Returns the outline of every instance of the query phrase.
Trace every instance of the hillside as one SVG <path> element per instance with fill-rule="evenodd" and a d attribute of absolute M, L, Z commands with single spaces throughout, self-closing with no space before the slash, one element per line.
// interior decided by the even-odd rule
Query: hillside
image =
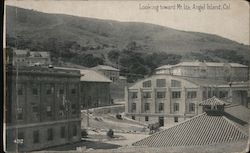
<path fill-rule="evenodd" d="M 122 22 L 107 20 L 103 20 L 59 14 L 49 14 L 15 7 L 7 6 L 7 44 L 9 47 L 26 48 L 33 50 L 46 50 L 51 52 L 55 64 L 58 64 L 58 61 L 69 62 L 89 67 L 99 64 L 106 64 L 120 67 L 122 72 L 137 73 L 145 75 L 151 73 L 155 67 L 165 64 L 175 64 L 182 60 L 193 60 L 197 59 L 211 61 L 223 61 L 236 62 L 249 65 L 250 61 L 249 46 L 244 45 L 236 42 L 216 35 L 194 32 L 181 31 L 166 27 L 151 24 L 131 22 Z"/>

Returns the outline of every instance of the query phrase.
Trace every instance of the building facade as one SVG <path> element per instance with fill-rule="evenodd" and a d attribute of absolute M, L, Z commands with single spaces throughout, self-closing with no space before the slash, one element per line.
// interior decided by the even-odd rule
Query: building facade
<path fill-rule="evenodd" d="M 7 96 L 5 115 L 6 113 L 6 147 L 7 151 L 17 151 L 15 152 L 38 150 L 49 147 L 64 144 L 80 141 L 81 139 L 80 129 L 81 121 L 80 114 L 79 91 L 80 75 L 79 71 L 67 70 L 62 70 L 37 67 L 9 67 L 7 70 Z"/>
<path fill-rule="evenodd" d="M 80 80 L 79 84 L 80 92 L 80 108 L 83 109 L 98 107 L 110 105 L 112 102 L 111 103 L 110 87 L 110 83 L 112 83 L 112 81 L 110 80 L 105 76 L 91 69 L 81 69 L 73 68 L 59 67 L 55 67 L 56 69 L 69 70 L 74 70 L 79 72 L 80 74 Z"/>
<path fill-rule="evenodd" d="M 161 126 L 170 126 L 176 123 L 192 117 L 198 114 L 202 113 L 202 108 L 197 103 L 201 101 L 214 96 L 223 99 L 232 103 L 239 104 L 247 106 L 248 103 L 247 98 L 248 84 L 244 83 L 236 83 L 228 84 L 228 82 L 219 80 L 211 80 L 194 78 L 190 78 L 170 75 L 161 74 L 157 74 L 142 80 L 136 83 L 130 87 L 125 89 L 125 93 L 126 105 L 125 109 L 127 116 L 128 116 L 135 120 L 148 123 L 155 122 L 159 122 Z"/>
<path fill-rule="evenodd" d="M 249 71 L 248 66 L 236 63 L 224 63 L 206 62 L 202 62 L 196 61 L 194 62 L 184 62 L 174 65 L 165 65 L 158 68 L 155 71 L 156 74 L 167 74 L 171 75 L 189 77 L 196 78 L 217 79 L 226 81 L 230 82 L 231 81 L 245 81 L 249 80 Z"/>
<path fill-rule="evenodd" d="M 113 82 L 104 76 L 92 70 L 84 69 L 86 70 L 80 70 L 81 75 L 80 82 L 80 99 L 81 107 L 82 109 L 98 107 L 110 105 L 112 104 L 111 100 L 110 91 L 110 83 Z"/>
<path fill-rule="evenodd" d="M 9 58 L 14 58 L 10 61 L 12 61 L 12 65 L 25 66 L 47 66 L 51 64 L 50 52 L 40 51 L 35 51 L 25 50 L 13 49 L 13 53 L 11 57 Z"/>

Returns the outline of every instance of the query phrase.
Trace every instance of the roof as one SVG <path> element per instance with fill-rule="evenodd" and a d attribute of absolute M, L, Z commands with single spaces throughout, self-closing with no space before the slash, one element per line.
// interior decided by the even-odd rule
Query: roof
<path fill-rule="evenodd" d="M 164 65 L 162 66 L 161 66 L 157 68 L 156 69 L 156 70 L 165 69 L 169 69 L 175 66 L 176 65 Z"/>
<path fill-rule="evenodd" d="M 89 69 L 82 69 L 76 68 L 60 67 L 53 67 L 56 69 L 74 70 L 76 70 L 80 71 L 81 76 L 80 81 L 91 82 L 106 82 L 108 83 L 113 82 L 105 76 L 93 70 Z"/>
<path fill-rule="evenodd" d="M 23 50 L 15 49 L 14 51 L 16 55 L 26 55 L 28 51 L 29 50 Z"/>
<path fill-rule="evenodd" d="M 119 76 L 119 79 L 125 79 L 126 81 L 127 78 L 123 76 Z"/>
<path fill-rule="evenodd" d="M 214 105 L 212 106 L 219 105 L 229 105 L 230 103 L 223 101 L 219 99 L 214 96 L 213 97 L 205 100 L 200 103 L 200 105 L 204 106 L 205 105 Z"/>
<path fill-rule="evenodd" d="M 205 86 L 212 86 L 216 85 L 216 86 L 220 85 L 224 85 L 229 86 L 228 82 L 225 82 L 227 81 L 216 79 L 218 80 L 212 79 L 211 79 L 195 78 L 197 77 L 193 78 L 189 77 L 181 77 L 184 79 L 194 83 L 198 85 Z"/>
<path fill-rule="evenodd" d="M 93 70 L 86 69 L 84 70 L 80 70 L 81 76 L 80 81 L 93 82 L 104 82 L 111 83 L 112 81 L 103 75 Z"/>
<path fill-rule="evenodd" d="M 95 67 L 92 68 L 94 69 L 101 70 L 105 70 L 116 71 L 120 71 L 120 70 L 110 66 L 104 65 L 99 65 Z"/>
<path fill-rule="evenodd" d="M 201 66 L 201 64 L 207 65 L 209 67 L 222 67 L 226 65 L 224 64 L 227 64 L 231 66 L 232 67 L 243 67 L 247 68 L 248 66 L 237 63 L 227 63 L 211 62 L 203 62 L 196 61 L 192 62 L 182 62 L 175 65 L 164 65 L 157 68 L 156 69 L 156 70 L 165 69 L 169 69 L 173 67 L 182 66 L 192 66 L 196 67 Z"/>
<path fill-rule="evenodd" d="M 131 145 L 137 146 L 160 147 L 184 146 L 208 145 L 215 144 L 222 144 L 241 141 L 247 141 L 248 135 L 237 127 L 235 124 L 224 116 L 211 116 L 206 114 L 208 113 L 204 113 L 190 119 L 160 132 L 154 134 L 148 137 L 134 143 Z"/>
<path fill-rule="evenodd" d="M 236 117 L 246 122 L 250 123 L 250 109 L 245 107 L 241 105 L 229 105 L 231 106 L 226 106 L 225 108 L 225 112 L 229 113 L 234 116 L 238 116 Z"/>

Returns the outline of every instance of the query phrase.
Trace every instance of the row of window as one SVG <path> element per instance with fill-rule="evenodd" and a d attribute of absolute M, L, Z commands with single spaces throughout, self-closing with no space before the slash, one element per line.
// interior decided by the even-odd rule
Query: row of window
<path fill-rule="evenodd" d="M 32 94 L 34 95 L 38 95 L 39 93 L 37 88 L 33 88 L 32 90 Z M 53 89 L 51 88 L 46 90 L 46 94 L 49 95 L 53 93 Z M 19 88 L 18 91 L 18 95 L 23 95 L 24 94 L 23 89 L 24 88 Z M 65 90 L 64 92 L 64 89 L 59 89 L 59 94 L 64 94 Z M 76 94 L 76 89 L 71 89 L 71 94 Z"/>
<path fill-rule="evenodd" d="M 46 140 L 49 141 L 53 141 L 54 139 L 55 130 L 52 128 L 48 128 L 46 132 Z M 39 130 L 35 130 L 34 132 L 33 130 L 33 142 L 34 144 L 39 143 L 40 143 L 41 138 L 40 133 L 40 131 Z M 60 138 L 62 138 L 62 139 L 66 138 L 66 128 L 65 126 L 61 126 L 60 129 Z M 25 142 L 25 135 L 23 131 L 19 131 L 18 134 L 18 138 L 16 139 L 23 139 L 24 144 Z M 72 137 L 77 136 L 77 126 L 75 125 L 73 125 L 72 130 Z"/>
<path fill-rule="evenodd" d="M 159 87 L 166 87 L 166 79 L 157 79 L 156 82 L 156 86 Z M 171 80 L 171 87 L 181 87 L 181 82 L 176 80 Z M 144 82 L 143 83 L 143 87 L 146 88 L 153 86 L 152 85 L 151 80 L 149 80 Z"/>
<path fill-rule="evenodd" d="M 178 117 L 174 117 L 174 122 L 178 122 Z M 145 116 L 145 121 L 149 121 L 149 117 L 147 116 Z M 159 117 L 159 120 L 164 120 L 164 118 L 163 117 Z M 132 119 L 135 120 L 135 116 L 131 116 Z M 164 126 L 164 123 L 162 123 L 161 126 Z"/>
<path fill-rule="evenodd" d="M 221 98 L 229 97 L 228 96 L 228 91 L 219 91 L 213 90 L 211 91 L 210 89 L 209 91 L 205 92 L 207 91 L 203 91 L 203 99 L 211 98 L 211 97 L 215 96 Z"/>
<path fill-rule="evenodd" d="M 40 112 L 39 113 L 39 108 L 36 104 L 30 104 L 34 106 L 30 106 L 32 107 L 32 112 L 35 116 L 39 117 L 38 116 Z M 17 107 L 17 120 L 23 120 L 23 108 L 19 107 L 18 109 Z M 66 106 L 62 105 L 60 105 L 59 110 L 60 108 L 59 112 L 59 116 L 64 116 L 64 111 L 68 111 L 68 108 Z M 46 116 L 48 117 L 52 117 L 52 110 L 51 106 L 46 106 Z M 76 104 L 71 104 L 71 111 L 72 115 L 78 114 L 77 113 L 77 108 Z"/>
<path fill-rule="evenodd" d="M 187 94 L 187 98 L 192 99 L 192 98 L 196 98 L 197 96 L 197 92 L 195 91 L 188 91 Z M 181 98 L 181 91 L 173 91 L 172 93 L 172 97 L 173 99 L 177 98 Z M 156 97 L 159 98 L 165 98 L 166 96 L 166 92 L 164 91 L 160 91 L 162 92 L 156 92 Z M 151 98 L 151 93 L 153 92 L 143 92 L 143 98 Z M 136 92 L 132 92 L 132 98 L 134 99 L 138 98 L 138 93 Z"/>
<path fill-rule="evenodd" d="M 189 103 L 189 112 L 194 112 L 195 110 L 195 104 L 193 103 Z M 179 103 L 174 103 L 173 106 L 173 111 L 175 112 L 179 111 Z M 159 103 L 158 107 L 158 111 L 164 111 L 164 103 Z M 149 111 L 150 109 L 150 103 L 145 103 L 144 106 L 144 111 Z M 136 111 L 136 103 L 132 103 L 132 111 Z"/>

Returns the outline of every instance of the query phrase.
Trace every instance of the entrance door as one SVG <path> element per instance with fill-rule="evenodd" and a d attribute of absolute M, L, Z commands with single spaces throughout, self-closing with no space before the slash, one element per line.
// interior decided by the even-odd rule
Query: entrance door
<path fill-rule="evenodd" d="M 159 124 L 160 128 L 162 126 L 164 126 L 164 117 L 159 117 Z"/>

